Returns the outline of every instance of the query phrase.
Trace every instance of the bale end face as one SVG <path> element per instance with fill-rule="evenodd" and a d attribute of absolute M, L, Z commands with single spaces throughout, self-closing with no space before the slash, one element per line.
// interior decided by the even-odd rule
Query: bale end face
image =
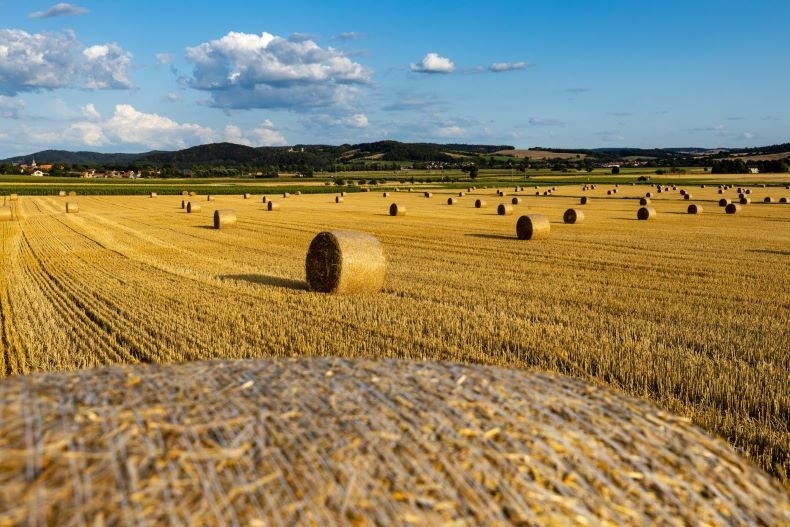
<path fill-rule="evenodd" d="M 583 211 L 571 208 L 566 210 L 563 216 L 563 220 L 565 224 L 575 224 L 583 222 L 584 218 L 584 214 Z"/>
<path fill-rule="evenodd" d="M 580 203 L 581 205 L 585 205 L 588 204 L 589 200 L 590 199 L 586 196 L 584 196 L 580 198 Z"/>
<path fill-rule="evenodd" d="M 656 215 L 657 215 L 655 209 L 651 207 L 644 206 L 639 208 L 637 214 L 637 220 L 646 220 L 655 219 Z"/>
<path fill-rule="evenodd" d="M 322 232 L 315 236 L 309 247 L 305 264 L 307 280 L 310 289 L 318 292 L 340 294 L 363 293 L 373 293 L 381 291 L 384 285 L 386 276 L 386 260 L 383 249 L 378 239 L 367 233 L 348 231 L 334 231 L 332 232 Z"/>
<path fill-rule="evenodd" d="M 235 225 L 237 219 L 234 209 L 218 209 L 214 211 L 213 219 L 214 229 L 219 229 L 229 227 Z"/>
<path fill-rule="evenodd" d="M 549 238 L 550 232 L 550 223 L 547 216 L 540 214 L 530 214 L 519 217 L 516 226 L 517 239 L 522 240 L 536 240 Z"/>
<path fill-rule="evenodd" d="M 513 213 L 513 209 L 512 205 L 506 204 L 502 203 L 504 204 L 499 204 L 497 210 L 497 214 L 503 216 L 508 215 L 512 215 Z"/>
<path fill-rule="evenodd" d="M 406 210 L 405 206 L 396 203 L 392 203 L 390 206 L 389 211 L 389 215 L 392 216 L 403 216 L 406 214 Z"/>

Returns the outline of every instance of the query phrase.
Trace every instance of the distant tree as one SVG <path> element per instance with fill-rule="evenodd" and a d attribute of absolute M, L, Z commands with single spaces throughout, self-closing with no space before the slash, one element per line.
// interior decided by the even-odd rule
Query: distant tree
<path fill-rule="evenodd" d="M 611 174 L 616 175 L 620 173 L 620 167 L 618 166 L 613 166 L 611 169 Z"/>
<path fill-rule="evenodd" d="M 475 180 L 477 179 L 478 175 L 478 167 L 475 165 L 473 165 L 469 167 L 469 171 L 468 172 L 470 179 Z"/>

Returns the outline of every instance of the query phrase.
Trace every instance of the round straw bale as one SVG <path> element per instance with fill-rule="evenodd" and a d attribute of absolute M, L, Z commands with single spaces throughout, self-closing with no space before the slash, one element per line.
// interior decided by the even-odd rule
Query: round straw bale
<path fill-rule="evenodd" d="M 779 203 L 786 204 L 788 203 L 788 198 L 783 196 L 779 198 Z"/>
<path fill-rule="evenodd" d="M 689 200 L 693 198 L 691 194 L 687 193 L 683 195 L 684 199 L 685 200 Z"/>
<path fill-rule="evenodd" d="M 700 184 L 700 188 L 704 189 L 705 187 L 706 189 L 706 185 L 702 184 L 701 186 Z"/>
<path fill-rule="evenodd" d="M 340 196 L 336 196 L 335 199 L 335 203 L 342 203 L 344 202 L 344 198 Z"/>
<path fill-rule="evenodd" d="M 262 196 L 262 203 L 267 203 L 268 201 L 268 200 L 267 196 L 263 195 L 265 196 Z"/>
<path fill-rule="evenodd" d="M 640 199 L 640 206 L 646 206 L 651 204 L 651 199 L 649 198 L 644 197 Z"/>
<path fill-rule="evenodd" d="M 464 197 L 465 195 L 465 193 L 463 191 L 459 191 L 458 193 L 458 197 Z"/>
<path fill-rule="evenodd" d="M 741 199 L 745 197 L 746 196 L 745 193 L 741 192 L 738 194 L 738 198 Z"/>
<path fill-rule="evenodd" d="M 391 203 L 389 210 L 389 216 L 403 216 L 406 214 L 406 210 L 405 206 L 397 203 Z"/>
<path fill-rule="evenodd" d="M 788 185 L 784 188 L 787 190 L 790 190 L 790 185 Z M 762 186 L 765 187 L 765 185 Z"/>
<path fill-rule="evenodd" d="M 741 205 L 739 204 L 733 203 L 729 203 L 725 208 L 725 212 L 728 214 L 736 214 L 736 213 L 741 211 Z"/>
<path fill-rule="evenodd" d="M 688 214 L 697 214 L 702 213 L 703 210 L 702 207 L 696 204 L 690 204 L 687 209 Z"/>
<path fill-rule="evenodd" d="M 308 284 L 311 290 L 327 293 L 370 293 L 379 292 L 384 286 L 386 275 L 386 260 L 382 246 L 374 236 L 366 233 L 351 231 L 335 231 L 331 232 L 322 232 L 315 236 L 310 245 L 306 258 L 306 272 Z"/>
<path fill-rule="evenodd" d="M 212 199 L 211 195 L 207 195 L 207 201 L 212 201 Z"/>
<path fill-rule="evenodd" d="M 301 195 L 301 191 L 297 190 L 295 193 L 296 196 L 300 196 Z"/>
<path fill-rule="evenodd" d="M 650 198 L 652 197 L 652 193 L 651 192 L 647 192 L 645 195 L 646 198 Z"/>
<path fill-rule="evenodd" d="M 66 205 L 66 213 L 78 213 L 79 211 L 79 207 L 77 203 L 71 202 L 67 202 Z"/>
<path fill-rule="evenodd" d="M 58 196 L 63 197 L 67 196 L 66 191 L 62 190 L 60 192 L 59 190 Z"/>
<path fill-rule="evenodd" d="M 270 211 L 275 211 L 280 210 L 280 204 L 272 201 L 268 201 L 267 204 L 267 210 Z"/>
<path fill-rule="evenodd" d="M 433 197 L 432 196 L 432 193 L 427 191 L 425 192 L 424 193 L 424 197 L 429 198 Z"/>
<path fill-rule="evenodd" d="M 723 194 L 724 193 L 724 189 L 720 189 L 722 188 L 718 189 L 717 193 L 719 194 Z"/>
<path fill-rule="evenodd" d="M 105 523 L 150 525 L 181 524 L 258 525 L 343 524 L 376 525 L 437 525 L 454 516 L 473 518 L 472 525 L 790 525 L 790 496 L 782 486 L 719 439 L 648 402 L 583 380 L 544 372 L 436 362 L 313 357 L 209 361 L 97 368 L 92 376 L 76 371 L 3 378 L 4 409 L 0 429 L 5 523 L 9 525 L 44 524 L 80 525 L 88 518 L 106 518 Z M 437 440 L 422 431 L 452 434 L 452 441 Z M 30 426 L 30 408 L 34 408 L 40 425 Z M 355 440 L 362 430 L 369 431 L 369 439 Z M 224 504 L 216 507 L 191 506 L 205 503 Z M 124 397 L 123 386 L 135 385 Z"/>
<path fill-rule="evenodd" d="M 662 193 L 662 189 L 660 188 L 658 188 L 657 191 L 658 194 Z"/>
<path fill-rule="evenodd" d="M 182 190 L 181 193 L 182 196 L 189 196 L 189 191 L 185 190 Z"/>
<path fill-rule="evenodd" d="M 13 193 L 9 195 L 9 201 L 18 201 L 18 195 L 15 193 Z"/>
<path fill-rule="evenodd" d="M 679 192 L 681 196 L 685 196 L 686 195 L 686 191 L 683 189 L 682 188 Z"/>
<path fill-rule="evenodd" d="M 730 199 L 725 198 L 721 198 L 718 203 L 720 207 L 725 207 L 730 204 L 732 203 Z"/>
<path fill-rule="evenodd" d="M 517 205 L 521 204 L 521 200 L 522 201 L 520 197 L 513 197 L 511 201 L 512 206 L 513 205 Z"/>
<path fill-rule="evenodd" d="M 485 207 L 487 203 L 483 200 L 481 199 L 477 199 L 475 202 L 475 208 L 481 208 Z"/>
<path fill-rule="evenodd" d="M 340 195 L 341 197 L 345 197 L 345 192 L 341 192 Z"/>
<path fill-rule="evenodd" d="M 454 197 L 449 197 L 447 200 L 447 204 L 449 205 L 453 205 L 458 203 L 458 199 Z"/>
<path fill-rule="evenodd" d="M 498 215 L 512 215 L 513 213 L 513 209 L 512 205 L 503 203 L 498 205 L 497 211 Z"/>
<path fill-rule="evenodd" d="M 197 196 L 197 192 L 195 191 L 190 191 L 189 194 L 190 198 L 191 197 Z"/>
<path fill-rule="evenodd" d="M 585 205 L 588 204 L 589 200 L 590 199 L 586 196 L 582 196 L 580 199 L 580 203 L 581 205 Z"/>
<path fill-rule="evenodd" d="M 5 207 L 0 207 L 0 221 L 11 221 L 13 217 L 12 215 L 12 211 L 10 207 L 7 207 L 3 206 Z"/>
<path fill-rule="evenodd" d="M 75 197 L 77 196 L 77 192 L 75 191 L 69 191 L 68 194 L 69 197 Z"/>
<path fill-rule="evenodd" d="M 214 228 L 219 229 L 229 227 L 235 225 L 237 220 L 235 210 L 231 209 L 218 209 L 214 211 L 213 220 Z"/>
<path fill-rule="evenodd" d="M 385 198 L 389 197 L 389 193 L 387 192 L 383 192 L 383 197 Z"/>
<path fill-rule="evenodd" d="M 250 193 L 244 193 L 243 196 L 244 199 L 247 199 L 251 198 L 252 194 Z"/>
<path fill-rule="evenodd" d="M 551 190 L 547 190 L 545 191 L 544 191 L 543 195 L 546 196 L 552 195 L 551 194 Z"/>
<path fill-rule="evenodd" d="M 751 199 L 745 196 L 741 198 L 740 197 L 739 204 L 742 205 L 747 205 L 751 204 Z"/>
<path fill-rule="evenodd" d="M 187 205 L 186 209 L 187 213 L 192 213 L 199 212 L 201 209 L 200 205 L 196 203 L 188 202 Z"/>
<path fill-rule="evenodd" d="M 612 195 L 612 190 L 607 190 L 607 195 Z"/>
<path fill-rule="evenodd" d="M 563 219 L 564 223 L 569 224 L 574 224 L 583 222 L 584 218 L 584 212 L 581 210 L 570 208 L 564 212 Z"/>
<path fill-rule="evenodd" d="M 186 202 L 186 200 L 182 200 L 181 203 L 181 209 L 185 209 L 186 207 L 187 200 Z"/>
<path fill-rule="evenodd" d="M 773 203 L 773 198 L 769 196 L 766 196 L 763 201 L 765 202 L 763 203 Z"/>
<path fill-rule="evenodd" d="M 547 216 L 540 214 L 530 214 L 520 216 L 516 224 L 516 231 L 518 240 L 536 240 L 549 238 L 550 232 L 550 223 Z"/>
<path fill-rule="evenodd" d="M 751 193 L 751 189 L 745 189 L 744 193 L 747 195 L 750 195 Z"/>
<path fill-rule="evenodd" d="M 282 195 L 283 198 L 287 198 L 291 196 L 290 195 L 288 192 L 284 192 Z"/>
<path fill-rule="evenodd" d="M 647 206 L 643 206 L 638 209 L 637 216 L 638 220 L 646 220 L 655 219 L 657 215 L 656 210 L 652 207 Z"/>

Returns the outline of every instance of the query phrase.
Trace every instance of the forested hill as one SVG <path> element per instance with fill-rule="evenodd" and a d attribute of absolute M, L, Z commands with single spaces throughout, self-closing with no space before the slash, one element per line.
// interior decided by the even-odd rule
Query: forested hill
<path fill-rule="evenodd" d="M 107 167 L 160 166 L 187 168 L 197 165 L 216 166 L 220 165 L 231 166 L 245 165 L 250 166 L 302 166 L 318 168 L 338 163 L 346 163 L 359 160 L 402 161 L 455 161 L 459 156 L 487 154 L 502 150 L 514 149 L 513 146 L 501 145 L 438 144 L 432 143 L 404 143 L 396 141 L 380 141 L 353 145 L 300 145 L 280 147 L 253 147 L 230 143 L 216 143 L 198 146 L 176 151 L 154 151 L 143 153 L 102 153 L 81 151 L 47 150 L 10 158 L 0 161 L 7 164 L 20 163 L 30 164 L 33 159 L 39 164 L 98 165 Z"/>

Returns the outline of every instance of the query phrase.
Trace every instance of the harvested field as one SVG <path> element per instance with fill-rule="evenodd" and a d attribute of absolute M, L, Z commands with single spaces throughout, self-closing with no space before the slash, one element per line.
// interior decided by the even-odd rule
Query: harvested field
<path fill-rule="evenodd" d="M 449 208 L 445 201 L 458 190 L 434 190 L 436 199 L 424 199 L 422 192 L 400 193 L 397 201 L 410 212 L 393 222 L 377 192 L 354 194 L 338 207 L 329 196 L 302 194 L 278 214 L 267 213 L 261 200 L 212 194 L 212 209 L 234 209 L 237 220 L 233 229 L 212 229 L 210 216 L 184 213 L 179 207 L 182 196 L 80 197 L 80 214 L 64 214 L 63 198 L 20 196 L 13 220 L 0 222 L 0 373 L 8 375 L 75 370 L 98 365 L 299 356 L 427 360 L 553 371 L 606 385 L 684 417 L 725 440 L 780 481 L 790 476 L 790 370 L 790 276 L 784 272 L 790 252 L 790 207 L 762 202 L 776 188 L 752 188 L 752 203 L 733 218 L 716 204 L 721 197 L 714 185 L 694 191 L 694 202 L 706 208 L 705 215 L 687 215 L 688 202 L 676 193 L 655 194 L 651 205 L 659 214 L 657 221 L 637 221 L 634 206 L 646 187 L 622 187 L 616 196 L 608 197 L 605 189 L 590 190 L 583 227 L 562 223 L 563 212 L 579 204 L 580 187 L 558 187 L 551 197 L 525 196 L 521 208 L 552 218 L 551 237 L 536 244 L 519 242 L 514 235 L 516 216 L 498 216 L 494 207 L 476 209 L 470 197 Z M 388 259 L 387 281 L 382 292 L 349 297 L 308 292 L 305 276 L 305 256 L 313 236 L 325 230 L 353 230 L 371 233 L 381 242 Z M 498 203 L 494 189 L 477 189 L 474 198 Z M 724 197 L 738 196 L 733 188 Z"/>
<path fill-rule="evenodd" d="M 0 385 L 0 453 L 5 461 L 0 466 L 0 524 L 79 524 L 81 518 L 101 518 L 107 524 L 247 525 L 257 521 L 272 525 L 399 524 L 563 524 L 572 518 L 610 525 L 687 524 L 714 525 L 777 525 L 790 523 L 790 498 L 779 485 L 725 446 L 689 424 L 645 403 L 572 378 L 542 373 L 437 363 L 327 359 L 196 362 L 176 366 L 111 368 L 13 378 Z"/>

